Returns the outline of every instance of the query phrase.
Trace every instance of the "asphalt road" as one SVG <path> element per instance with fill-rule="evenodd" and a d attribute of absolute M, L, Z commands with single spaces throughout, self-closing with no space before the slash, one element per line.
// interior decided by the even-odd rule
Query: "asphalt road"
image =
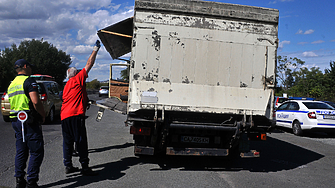
<path fill-rule="evenodd" d="M 302 137 L 298 137 L 289 132 L 278 130 L 268 136 L 267 142 L 253 142 L 251 147 L 261 152 L 261 158 L 229 160 L 225 158 L 187 157 L 166 156 L 158 158 L 152 157 L 137 157 L 133 155 L 133 142 L 132 137 L 129 133 L 129 127 L 123 126 L 126 116 L 106 109 L 105 114 L 100 122 L 95 121 L 99 107 L 93 106 L 88 110 L 86 121 L 89 145 L 90 166 L 100 174 L 94 177 L 86 177 L 76 173 L 66 176 L 62 160 L 62 142 L 61 129 L 59 120 L 53 124 L 43 125 L 45 145 L 45 157 L 41 168 L 39 186 L 44 187 L 152 187 L 229 187 L 233 188 L 246 187 L 272 187 L 276 188 L 289 187 L 333 187 L 335 171 L 335 139 L 322 134 L 312 134 Z M 15 187 L 14 170 L 15 142 L 14 133 L 10 123 L 5 123 L 0 117 L 0 124 L 2 128 L 0 132 L 0 163 L 0 187 Z M 79 166 L 78 158 L 74 156 L 73 161 L 75 166 Z"/>

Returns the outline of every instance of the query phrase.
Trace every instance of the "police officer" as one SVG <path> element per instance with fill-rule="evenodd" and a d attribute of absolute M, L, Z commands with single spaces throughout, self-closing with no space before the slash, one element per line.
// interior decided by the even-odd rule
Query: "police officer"
<path fill-rule="evenodd" d="M 20 59 L 15 62 L 15 69 L 18 74 L 8 88 L 8 95 L 11 108 L 10 117 L 12 122 L 12 126 L 15 131 L 16 143 L 15 169 L 16 187 L 38 187 L 37 183 L 39 176 L 40 167 L 44 156 L 44 144 L 41 125 L 45 120 L 45 114 L 42 102 L 39 97 L 38 86 L 35 80 L 30 77 L 33 65 L 24 59 Z M 17 111 L 26 111 L 28 115 L 28 119 L 24 123 L 24 133 L 22 133 L 22 122 L 17 119 Z M 27 172 L 27 182 L 25 179 L 26 171 L 25 173 L 26 163 L 30 153 L 30 157 Z"/>

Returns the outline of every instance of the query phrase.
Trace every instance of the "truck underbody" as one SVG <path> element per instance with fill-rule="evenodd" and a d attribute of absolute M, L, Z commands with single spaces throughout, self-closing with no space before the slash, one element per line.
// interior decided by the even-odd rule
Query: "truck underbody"
<path fill-rule="evenodd" d="M 228 156 L 231 152 L 239 151 L 243 153 L 250 152 L 249 148 L 245 144 L 242 148 L 240 144 L 244 135 L 248 136 L 248 139 L 262 140 L 266 139 L 266 133 L 273 128 L 273 124 L 262 117 L 242 115 L 222 114 L 199 113 L 174 111 L 165 111 L 141 110 L 134 113 L 128 113 L 127 123 L 131 126 L 131 132 L 134 136 L 135 145 L 134 152 L 137 155 L 153 155 L 157 154 L 176 155 L 188 155 L 211 156 Z M 265 125 L 260 125 L 262 121 Z M 251 154 L 255 157 L 258 155 Z"/>

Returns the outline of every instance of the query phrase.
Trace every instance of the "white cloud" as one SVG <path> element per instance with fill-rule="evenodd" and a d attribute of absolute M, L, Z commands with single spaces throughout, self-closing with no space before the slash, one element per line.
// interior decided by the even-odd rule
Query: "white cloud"
<path fill-rule="evenodd" d="M 101 71 L 108 70 L 108 72 L 110 68 L 110 64 L 105 64 L 97 62 L 96 62 L 92 68 L 92 70 L 96 71 L 100 70 Z"/>
<path fill-rule="evenodd" d="M 305 31 L 305 33 L 303 30 L 299 29 L 296 33 L 297 34 L 305 34 L 305 35 L 314 33 L 314 30 L 310 29 Z"/>
<path fill-rule="evenodd" d="M 299 29 L 296 34 L 303 34 L 303 31 L 300 29 Z"/>
<path fill-rule="evenodd" d="M 309 51 L 310 52 L 304 52 L 301 54 L 305 57 L 317 57 L 318 55 L 313 52 Z"/>
<path fill-rule="evenodd" d="M 314 30 L 311 29 L 306 31 L 305 30 L 304 34 L 310 34 L 314 33 Z"/>
<path fill-rule="evenodd" d="M 269 2 L 269 4 L 276 4 L 278 2 L 291 2 L 295 0 L 276 0 L 274 1 Z"/>
<path fill-rule="evenodd" d="M 317 40 L 319 41 L 314 41 L 310 44 L 320 44 L 326 42 L 322 40 Z"/>
<path fill-rule="evenodd" d="M 301 45 L 305 45 L 309 43 L 307 42 L 300 42 L 297 44 Z"/>
<path fill-rule="evenodd" d="M 93 47 L 92 46 L 84 45 L 86 46 L 82 45 L 78 45 L 77 47 L 76 45 L 72 51 L 75 53 L 82 54 L 87 54 L 92 52 Z"/>
<path fill-rule="evenodd" d="M 285 44 L 290 44 L 290 41 L 281 41 L 279 44 L 279 48 L 282 49 L 283 48 Z"/>

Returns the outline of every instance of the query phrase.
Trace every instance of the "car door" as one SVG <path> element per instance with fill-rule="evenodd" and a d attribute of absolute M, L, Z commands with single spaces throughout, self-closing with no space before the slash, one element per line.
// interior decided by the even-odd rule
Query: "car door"
<path fill-rule="evenodd" d="M 288 103 L 284 103 L 277 108 L 276 113 L 276 125 L 278 126 L 282 126 L 286 127 L 287 121 L 287 114 L 286 110 L 288 109 L 289 103 L 287 102 Z"/>
<path fill-rule="evenodd" d="M 299 104 L 297 102 L 291 101 L 293 102 L 289 102 L 288 105 L 286 112 L 284 112 L 286 119 L 285 126 L 291 128 L 292 126 L 293 121 L 296 119 L 298 119 L 300 123 L 299 113 L 300 114 L 299 108 Z"/>

